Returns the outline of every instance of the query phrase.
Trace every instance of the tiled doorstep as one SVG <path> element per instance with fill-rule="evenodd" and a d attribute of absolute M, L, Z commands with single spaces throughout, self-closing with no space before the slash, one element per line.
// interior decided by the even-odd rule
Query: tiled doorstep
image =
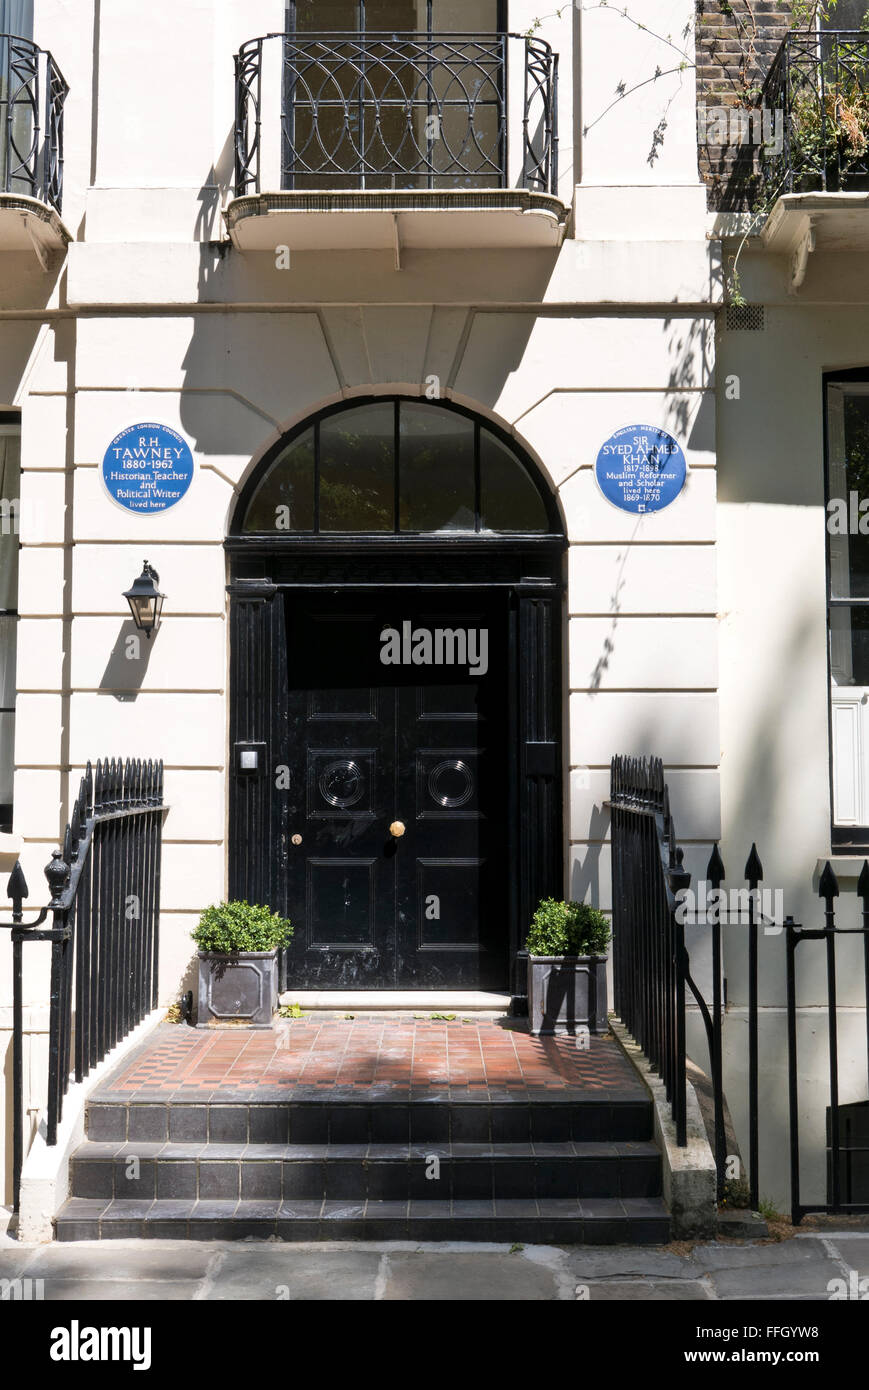
<path fill-rule="evenodd" d="M 57 1220 L 58 1241 L 132 1238 L 226 1240 L 275 1237 L 287 1241 L 347 1239 L 391 1240 L 459 1240 L 569 1244 L 659 1244 L 669 1240 L 669 1217 L 660 1199 L 525 1199 L 489 1201 L 353 1201 L 300 1200 L 289 1202 L 218 1202 L 164 1203 L 131 1201 L 104 1203 L 71 1198 Z"/>
<path fill-rule="evenodd" d="M 73 1195 L 86 1198 L 229 1199 L 270 1199 L 324 1196 L 340 1199 L 438 1197 L 446 1194 L 457 1198 L 542 1196 L 623 1197 L 659 1196 L 661 1189 L 660 1153 L 652 1143 L 582 1144 L 569 1143 L 493 1145 L 489 1143 L 327 1145 L 139 1145 L 85 1144 L 76 1152 L 71 1173 Z"/>

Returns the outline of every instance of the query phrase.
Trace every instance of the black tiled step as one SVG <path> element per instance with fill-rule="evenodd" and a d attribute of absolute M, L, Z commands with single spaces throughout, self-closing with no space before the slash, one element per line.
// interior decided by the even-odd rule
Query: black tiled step
<path fill-rule="evenodd" d="M 651 1103 L 645 1099 L 617 1100 L 552 1099 L 544 1094 L 539 1097 L 481 1101 L 441 1097 L 410 1101 L 397 1098 L 342 1099 L 324 1098 L 307 1101 L 155 1102 L 120 1100 L 91 1102 L 87 1111 L 87 1136 L 94 1141 L 263 1143 L 279 1144 L 481 1142 L 506 1143 L 582 1141 L 646 1141 L 652 1138 Z"/>
<path fill-rule="evenodd" d="M 441 1144 L 283 1145 L 88 1142 L 78 1147 L 71 1161 L 71 1195 L 87 1199 L 148 1200 L 283 1200 L 324 1198 L 345 1201 L 415 1198 L 419 1200 L 581 1197 L 617 1198 L 654 1197 L 661 1193 L 660 1153 L 648 1142 L 499 1144 L 463 1142 Z"/>
<path fill-rule="evenodd" d="M 453 1240 L 563 1244 L 661 1244 L 670 1239 L 670 1219 L 660 1199 L 542 1199 L 357 1201 L 299 1200 L 287 1202 L 243 1201 L 102 1201 L 75 1197 L 68 1200 L 56 1218 L 57 1240 L 132 1238 L 223 1240 L 254 1238 L 296 1241 L 345 1239 L 438 1241 Z"/>

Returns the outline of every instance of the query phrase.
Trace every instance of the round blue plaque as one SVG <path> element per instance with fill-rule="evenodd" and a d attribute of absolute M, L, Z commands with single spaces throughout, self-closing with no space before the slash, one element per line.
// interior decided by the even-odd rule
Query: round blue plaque
<path fill-rule="evenodd" d="M 631 425 L 619 429 L 599 449 L 595 467 L 595 476 L 603 494 L 612 504 L 625 511 L 633 513 L 656 512 L 671 504 L 679 495 L 685 484 L 687 473 L 686 461 L 681 446 L 670 434 L 658 427 L 646 425 Z"/>
<path fill-rule="evenodd" d="M 150 515 L 160 513 L 177 504 L 189 489 L 194 473 L 194 462 L 190 447 L 182 436 L 169 427 L 154 423 L 144 423 L 127 427 L 114 438 L 105 453 L 101 470 L 102 479 L 111 499 L 121 507 L 137 513 Z"/>

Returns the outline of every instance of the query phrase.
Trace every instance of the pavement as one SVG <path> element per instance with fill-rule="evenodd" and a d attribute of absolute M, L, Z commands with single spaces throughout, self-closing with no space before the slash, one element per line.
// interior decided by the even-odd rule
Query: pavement
<path fill-rule="evenodd" d="M 705 1301 L 750 1300 L 827 1301 L 869 1297 L 869 1232 L 827 1230 L 801 1233 L 782 1241 L 750 1242 L 724 1241 L 661 1247 L 572 1247 L 389 1243 L 287 1244 L 255 1241 L 199 1242 L 130 1240 L 25 1246 L 0 1233 L 0 1300 L 17 1297 L 53 1301 L 440 1301 Z"/>

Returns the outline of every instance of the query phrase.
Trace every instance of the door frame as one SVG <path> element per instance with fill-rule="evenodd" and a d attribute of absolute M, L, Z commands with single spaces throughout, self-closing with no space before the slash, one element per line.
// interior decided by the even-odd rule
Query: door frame
<path fill-rule="evenodd" d="M 528 547 L 489 538 L 466 548 L 426 541 L 424 560 L 418 544 L 356 548 L 354 554 L 342 543 L 325 542 L 323 555 L 288 541 L 284 549 L 257 554 L 258 544 L 235 538 L 227 541 L 232 575 L 229 585 L 230 641 L 228 894 L 287 912 L 285 863 L 289 847 L 288 798 L 276 788 L 273 769 L 288 761 L 288 678 L 284 602 L 273 602 L 288 588 L 365 591 L 390 587 L 471 591 L 506 587 L 510 592 L 508 642 L 509 861 L 513 868 L 508 886 L 510 987 L 514 997 L 526 995 L 524 935 L 538 900 L 546 895 L 561 897 L 563 881 L 563 759 L 562 748 L 563 544 Z M 261 751 L 257 773 L 239 771 L 240 749 L 251 744 Z M 284 973 L 280 988 L 289 987 Z"/>
<path fill-rule="evenodd" d="M 289 799 L 276 787 L 273 769 L 289 762 L 288 668 L 284 603 L 274 601 L 288 589 L 329 589 L 337 592 L 391 589 L 469 591 L 509 590 L 508 673 L 509 842 L 508 927 L 511 993 L 522 998 L 528 993 L 524 937 L 538 901 L 545 896 L 561 897 L 564 890 L 564 749 L 566 725 L 563 679 L 566 634 L 564 613 L 566 540 L 554 497 L 524 449 L 492 421 L 446 401 L 442 405 L 477 420 L 519 452 L 546 502 L 550 525 L 547 534 L 463 533 L 406 534 L 243 534 L 239 520 L 260 479 L 284 444 L 314 421 L 348 405 L 346 401 L 306 418 L 265 454 L 242 489 L 225 547 L 229 568 L 229 597 L 228 896 L 268 905 L 287 915 L 286 864 L 289 851 Z M 257 772 L 240 771 L 240 750 L 252 746 L 260 756 Z M 288 987 L 284 963 L 280 988 Z"/>

